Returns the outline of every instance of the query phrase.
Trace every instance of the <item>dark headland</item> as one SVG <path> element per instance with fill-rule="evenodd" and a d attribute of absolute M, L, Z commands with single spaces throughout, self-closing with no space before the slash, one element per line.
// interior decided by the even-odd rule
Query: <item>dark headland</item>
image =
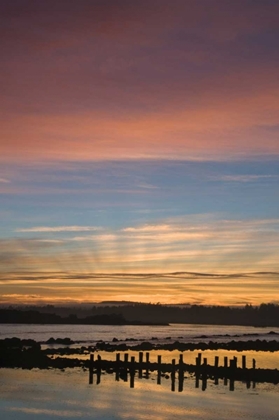
<path fill-rule="evenodd" d="M 51 305 L 41 306 L 25 306 L 4 308 L 0 309 L 0 323 L 43 324 L 74 324 L 97 325 L 167 325 L 171 323 L 199 324 L 218 325 L 235 325 L 265 327 L 279 327 L 279 305 L 271 303 L 264 303 L 258 306 L 247 305 L 243 307 L 213 306 L 193 305 L 170 305 L 154 304 L 132 303 L 125 302 L 121 304 L 110 304 L 86 306 L 55 306 Z"/>

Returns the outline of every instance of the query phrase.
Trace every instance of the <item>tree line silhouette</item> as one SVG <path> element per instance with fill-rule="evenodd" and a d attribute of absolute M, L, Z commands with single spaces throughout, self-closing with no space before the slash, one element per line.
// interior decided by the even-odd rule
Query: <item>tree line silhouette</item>
<path fill-rule="evenodd" d="M 243 307 L 213 306 L 196 305 L 182 306 L 171 306 L 159 304 L 127 303 L 120 306 L 116 304 L 105 306 L 96 305 L 90 308 L 56 307 L 50 305 L 44 306 L 28 307 L 17 309 L 10 307 L 7 309 L 0 309 L 0 323 L 21 323 L 52 324 L 88 324 L 111 325 L 162 324 L 177 323 L 200 324 L 231 325 L 279 327 L 279 305 L 271 303 L 263 303 L 258 306 L 247 305 Z"/>

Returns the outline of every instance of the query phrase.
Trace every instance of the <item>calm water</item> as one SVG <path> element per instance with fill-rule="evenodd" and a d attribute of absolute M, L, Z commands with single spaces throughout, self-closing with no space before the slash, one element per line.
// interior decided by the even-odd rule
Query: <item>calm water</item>
<path fill-rule="evenodd" d="M 261 339 L 272 340 L 278 336 L 268 334 L 271 330 L 279 334 L 279 328 L 262 328 L 238 326 L 203 325 L 181 324 L 172 324 L 168 326 L 111 326 L 89 325 L 52 325 L 0 324 L 0 338 L 12 337 L 27 338 L 33 339 L 37 341 L 47 341 L 50 337 L 57 338 L 62 338 L 69 337 L 75 341 L 81 341 L 91 343 L 101 340 L 109 342 L 115 337 L 121 340 L 132 338 L 143 341 L 152 339 L 152 337 L 156 337 L 159 342 L 167 342 L 166 337 L 171 337 L 172 341 L 178 340 L 182 342 L 207 341 L 228 341 L 234 340 Z M 236 335 L 240 337 L 225 337 L 226 333 L 231 336 Z M 243 335 L 245 334 L 252 335 L 248 337 Z"/>
<path fill-rule="evenodd" d="M 70 419 L 139 420 L 167 420 L 171 419 L 202 420 L 214 420 L 218 419 L 227 420 L 249 419 L 258 420 L 278 420 L 278 406 L 279 390 L 278 386 L 262 384 L 248 390 L 243 383 L 236 383 L 234 393 L 229 390 L 224 384 L 215 385 L 210 381 L 205 392 L 200 389 L 195 389 L 193 378 L 185 378 L 183 392 L 170 392 L 170 379 L 162 378 L 161 385 L 157 385 L 155 378 L 147 379 L 136 379 L 134 388 L 130 390 L 128 382 L 116 382 L 113 375 L 103 375 L 99 386 L 95 381 L 92 385 L 88 385 L 88 373 L 81 370 L 51 371 L 1 369 L 0 374 L 0 419 L 5 420 L 15 419 L 20 420 L 39 419 L 43 420 L 52 419 Z"/>
<path fill-rule="evenodd" d="M 88 371 L 67 368 L 65 372 L 54 370 L 42 370 L 0 369 L 0 420 L 59 419 L 70 419 L 141 420 L 158 419 L 214 420 L 218 419 L 227 420 L 248 419 L 259 420 L 278 420 L 279 385 L 257 384 L 249 389 L 242 382 L 236 382 L 233 392 L 221 382 L 217 385 L 209 380 L 206 391 L 196 389 L 194 379 L 187 375 L 182 392 L 171 392 L 171 379 L 163 377 L 160 386 L 156 382 L 156 377 L 151 375 L 149 379 L 136 379 L 134 388 L 130 390 L 128 382 L 116 381 L 114 375 L 102 374 L 100 384 L 96 385 L 96 377 L 92 385 L 88 385 Z M 271 329 L 233 326 L 219 326 L 176 324 L 167 327 L 157 326 L 99 326 L 65 325 L 13 325 L 1 324 L 0 329 L 0 338 L 12 337 L 29 338 L 39 341 L 47 341 L 50 337 L 59 338 L 69 337 L 75 341 L 91 344 L 100 340 L 110 342 L 115 337 L 123 341 L 132 338 L 143 341 L 157 338 L 156 342 L 168 342 L 178 340 L 182 342 L 197 341 L 217 341 L 269 339 L 278 339 L 276 335 L 268 334 Z M 279 352 L 259 352 L 249 351 L 245 353 L 247 357 L 247 366 L 251 365 L 253 357 L 257 360 L 257 367 L 274 369 L 279 367 Z M 169 362 L 174 358 L 178 359 L 179 351 L 160 351 L 150 351 L 150 362 L 154 361 L 160 353 L 164 362 Z M 222 350 L 214 351 L 203 351 L 203 356 L 208 358 L 208 363 L 213 364 L 214 356 L 218 354 L 221 361 L 224 356 L 240 356 L 240 353 Z M 188 351 L 183 353 L 184 362 L 193 363 L 198 351 Z M 114 359 L 116 354 L 99 352 L 104 359 Z M 136 352 L 130 351 L 128 355 L 138 357 Z M 273 331 L 279 334 L 279 328 L 272 328 Z M 226 333 L 232 336 L 237 335 L 240 337 L 226 337 Z M 84 355 L 87 359 L 90 355 Z"/>

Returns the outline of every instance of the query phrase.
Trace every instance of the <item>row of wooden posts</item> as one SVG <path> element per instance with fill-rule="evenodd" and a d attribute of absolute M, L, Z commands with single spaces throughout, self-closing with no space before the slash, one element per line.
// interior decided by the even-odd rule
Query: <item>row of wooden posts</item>
<path fill-rule="evenodd" d="M 202 381 L 202 390 L 206 390 L 208 377 L 213 378 L 217 385 L 220 377 L 224 379 L 224 385 L 227 385 L 229 379 L 229 387 L 232 392 L 234 389 L 234 384 L 235 380 L 245 380 L 248 388 L 250 387 L 252 379 L 253 387 L 256 385 L 253 379 L 253 373 L 256 369 L 256 362 L 254 358 L 252 361 L 252 368 L 248 369 L 246 363 L 246 356 L 242 355 L 242 366 L 238 368 L 237 356 L 229 360 L 225 355 L 223 366 L 219 366 L 219 357 L 215 355 L 214 362 L 214 366 L 208 365 L 207 358 L 203 358 L 203 364 L 201 352 L 196 358 L 196 364 L 194 365 L 184 363 L 183 358 L 183 354 L 180 354 L 178 364 L 174 358 L 171 363 L 162 363 L 162 359 L 161 355 L 157 355 L 157 362 L 150 362 L 150 353 L 146 352 L 144 361 L 144 356 L 143 352 L 139 352 L 139 357 L 137 363 L 134 356 L 129 359 L 128 353 L 124 353 L 124 360 L 121 360 L 119 353 L 116 353 L 116 359 L 113 361 L 103 360 L 99 354 L 95 361 L 94 354 L 90 354 L 89 373 L 89 383 L 93 384 L 93 374 L 97 374 L 97 384 L 100 383 L 102 368 L 109 373 L 115 373 L 115 380 L 123 379 L 128 382 L 128 371 L 130 378 L 130 387 L 133 388 L 136 370 L 138 373 L 138 377 L 142 379 L 144 370 L 144 376 L 148 379 L 150 371 L 157 371 L 157 383 L 161 385 L 161 378 L 163 375 L 168 378 L 170 372 L 171 384 L 171 391 L 175 390 L 176 373 L 178 370 L 178 391 L 181 392 L 183 390 L 184 372 L 195 373 L 195 386 L 199 389 L 199 382 Z"/>

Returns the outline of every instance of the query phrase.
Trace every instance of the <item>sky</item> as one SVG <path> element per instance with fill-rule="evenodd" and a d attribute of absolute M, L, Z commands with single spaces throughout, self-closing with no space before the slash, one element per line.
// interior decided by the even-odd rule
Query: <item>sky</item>
<path fill-rule="evenodd" d="M 274 0 L 65 0 L 0 0 L 0 87 L 0 303 L 17 304 L 99 302 L 105 300 L 126 300 L 147 302 L 233 305 L 279 303 L 279 48 L 279 2 Z"/>

